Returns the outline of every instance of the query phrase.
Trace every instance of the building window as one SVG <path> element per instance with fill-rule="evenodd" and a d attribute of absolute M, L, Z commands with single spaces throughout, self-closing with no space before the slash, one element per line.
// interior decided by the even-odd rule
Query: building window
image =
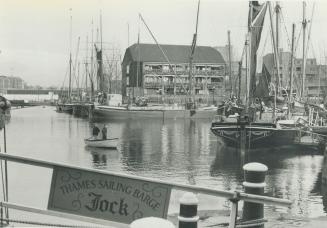
<path fill-rule="evenodd" d="M 126 68 L 126 74 L 129 74 L 130 69 L 130 65 L 127 65 Z"/>
<path fill-rule="evenodd" d="M 163 65 L 163 70 L 164 72 L 168 72 L 169 70 L 169 65 Z"/>

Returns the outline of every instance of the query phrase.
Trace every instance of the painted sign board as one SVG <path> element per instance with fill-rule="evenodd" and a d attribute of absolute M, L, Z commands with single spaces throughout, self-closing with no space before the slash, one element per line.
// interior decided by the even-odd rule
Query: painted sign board
<path fill-rule="evenodd" d="M 123 176 L 119 176 L 108 174 L 58 166 L 54 166 L 49 199 L 48 204 L 48 209 L 63 212 L 69 213 L 128 224 L 139 218 L 152 216 L 157 217 L 166 218 L 169 202 L 171 190 L 171 186 L 166 184 L 155 183 Z"/>

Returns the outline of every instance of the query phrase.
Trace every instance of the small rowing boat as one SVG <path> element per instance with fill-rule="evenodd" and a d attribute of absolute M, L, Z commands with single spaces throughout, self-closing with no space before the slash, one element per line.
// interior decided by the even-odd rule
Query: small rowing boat
<path fill-rule="evenodd" d="M 117 148 L 119 138 L 114 138 L 104 139 L 106 140 L 101 139 L 87 138 L 89 139 L 84 139 L 85 144 L 90 147 L 110 148 Z"/>

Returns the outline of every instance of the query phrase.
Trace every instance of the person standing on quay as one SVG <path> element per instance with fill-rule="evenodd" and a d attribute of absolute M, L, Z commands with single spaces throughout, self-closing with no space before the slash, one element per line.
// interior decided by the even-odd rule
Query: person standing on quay
<path fill-rule="evenodd" d="M 102 129 L 102 139 L 105 140 L 107 139 L 107 129 L 105 124 Z"/>

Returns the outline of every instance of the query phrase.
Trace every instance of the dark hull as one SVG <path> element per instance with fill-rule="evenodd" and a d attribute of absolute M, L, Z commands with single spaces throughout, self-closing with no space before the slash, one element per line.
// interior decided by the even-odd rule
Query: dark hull
<path fill-rule="evenodd" d="M 246 136 L 246 149 L 274 148 L 288 146 L 294 146 L 298 144 L 299 136 L 299 131 L 296 129 L 278 129 L 272 124 L 248 124 L 243 126 L 243 128 L 237 123 L 213 123 L 211 129 L 214 134 L 222 139 L 227 147 L 240 148 L 240 143 L 242 128 Z"/>
<path fill-rule="evenodd" d="M 73 105 L 71 104 L 57 104 L 56 107 L 56 111 L 58 112 L 62 112 L 70 114 L 74 113 L 73 112 Z"/>
<path fill-rule="evenodd" d="M 62 112 L 70 114 L 72 114 L 77 117 L 88 117 L 91 113 L 93 108 L 93 104 L 89 103 L 74 103 L 70 104 L 57 104 L 56 107 L 56 111 L 58 112 Z"/>
<path fill-rule="evenodd" d="M 313 132 L 317 134 L 324 135 L 326 136 L 327 134 L 327 126 L 315 126 L 311 127 Z"/>

